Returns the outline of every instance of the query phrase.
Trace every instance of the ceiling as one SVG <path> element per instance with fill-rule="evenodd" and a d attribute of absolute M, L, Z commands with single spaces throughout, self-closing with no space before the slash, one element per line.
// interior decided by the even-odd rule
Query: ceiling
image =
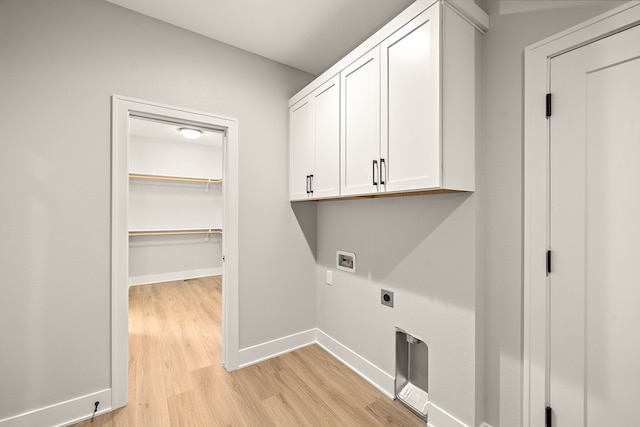
<path fill-rule="evenodd" d="M 180 0 L 106 0 L 112 3 L 256 54 L 307 72 L 316 76 L 327 69 L 413 2 L 415 0 Z"/>

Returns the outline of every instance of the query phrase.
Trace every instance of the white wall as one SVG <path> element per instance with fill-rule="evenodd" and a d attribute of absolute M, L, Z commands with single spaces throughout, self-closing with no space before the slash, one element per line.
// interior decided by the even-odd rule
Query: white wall
<path fill-rule="evenodd" d="M 312 79 L 310 75 L 98 0 L 3 0 L 0 5 L 0 127 L 2 134 L 0 149 L 0 263 L 2 296 L 0 300 L 0 419 L 110 387 L 110 148 L 111 94 L 121 95 L 239 118 L 240 348 L 315 327 L 315 294 L 312 281 L 315 269 L 314 256 L 288 202 L 287 99 Z M 298 214 L 305 218 L 314 214 L 309 207 Z M 311 241 L 315 230 L 306 230 Z"/>
<path fill-rule="evenodd" d="M 509 427 L 521 425 L 522 303 L 522 209 L 523 101 L 523 52 L 525 47 L 615 7 L 624 2 L 563 2 L 564 8 L 558 8 L 551 2 L 531 2 L 489 1 L 483 2 L 490 16 L 491 26 L 483 41 L 484 65 L 483 111 L 484 117 L 483 156 L 484 162 L 486 198 L 483 202 L 483 234 L 486 240 L 484 255 L 486 259 L 485 270 L 485 343 L 486 421 L 494 427 Z M 521 12 L 541 7 L 553 7 L 553 10 Z"/>

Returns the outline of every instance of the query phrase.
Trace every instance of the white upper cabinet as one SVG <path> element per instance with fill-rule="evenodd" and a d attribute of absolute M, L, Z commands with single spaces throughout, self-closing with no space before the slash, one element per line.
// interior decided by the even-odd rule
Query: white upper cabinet
<path fill-rule="evenodd" d="M 338 170 L 339 191 L 323 193 L 321 197 L 346 197 L 415 192 L 475 191 L 476 79 L 476 49 L 478 33 L 488 29 L 488 16 L 472 2 L 453 0 L 417 0 L 412 5 L 290 100 L 292 177 L 303 182 L 297 187 L 291 186 L 291 200 L 318 198 L 317 191 L 307 194 L 311 185 L 306 181 L 320 182 L 317 153 L 315 169 L 300 169 L 297 151 L 308 145 L 308 133 L 295 130 L 297 111 L 307 103 L 311 103 L 311 117 L 315 117 L 314 132 L 316 142 L 319 123 L 317 113 L 312 111 L 319 102 L 313 97 L 327 84 L 317 87 L 330 76 L 339 75 L 339 120 L 339 166 Z"/>
<path fill-rule="evenodd" d="M 339 77 L 335 77 L 315 91 L 313 95 L 315 111 L 315 172 L 311 182 L 312 198 L 320 198 L 337 197 L 340 193 L 340 164 L 339 160 L 340 150 L 340 94 Z"/>
<path fill-rule="evenodd" d="M 290 108 L 290 200 L 303 200 L 335 197 L 339 196 L 340 172 L 339 168 L 340 118 L 340 101 L 339 78 L 335 76 L 303 99 Z"/>
<path fill-rule="evenodd" d="M 384 41 L 380 46 L 381 56 L 381 148 L 380 152 L 381 176 L 384 183 L 379 190 L 389 192 L 436 188 L 441 187 L 440 106 L 439 31 L 439 7 L 431 7 Z"/>
<path fill-rule="evenodd" d="M 374 193 L 378 191 L 379 184 L 378 179 L 380 164 L 380 93 L 379 50 L 377 46 L 341 72 L 341 84 L 342 88 L 341 105 L 342 116 L 341 137 L 341 192 L 342 196 Z"/>
<path fill-rule="evenodd" d="M 315 166 L 314 152 L 315 148 L 314 133 L 313 107 L 311 95 L 301 101 L 290 109 L 290 196 L 291 200 L 303 200 L 309 198 L 309 186 L 310 176 Z"/>

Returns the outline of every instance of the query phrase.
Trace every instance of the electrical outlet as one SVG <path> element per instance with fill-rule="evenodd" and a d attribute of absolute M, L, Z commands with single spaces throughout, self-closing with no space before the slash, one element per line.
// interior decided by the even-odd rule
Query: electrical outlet
<path fill-rule="evenodd" d="M 390 291 L 382 289 L 381 290 L 381 304 L 389 307 L 393 307 L 394 305 L 394 293 Z"/>
<path fill-rule="evenodd" d="M 328 285 L 332 285 L 333 284 L 332 277 L 332 271 L 328 269 L 326 271 L 326 282 Z"/>

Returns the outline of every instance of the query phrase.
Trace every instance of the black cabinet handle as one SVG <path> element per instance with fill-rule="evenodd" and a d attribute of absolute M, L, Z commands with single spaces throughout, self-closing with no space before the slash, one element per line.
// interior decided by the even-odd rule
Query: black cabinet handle
<path fill-rule="evenodd" d="M 310 177 L 308 174 L 306 177 L 306 193 L 309 194 L 310 194 Z"/>
<path fill-rule="evenodd" d="M 314 175 L 312 174 L 310 175 L 309 176 L 309 180 L 310 184 L 309 185 L 310 192 L 313 196 L 314 189 L 313 191 L 313 181 Z"/>
<path fill-rule="evenodd" d="M 384 179 L 386 175 L 386 168 L 385 159 L 380 158 L 380 183 L 381 185 L 385 185 L 385 181 Z M 383 168 L 384 166 L 384 170 Z"/>
<path fill-rule="evenodd" d="M 376 186 L 378 185 L 376 179 L 378 164 L 377 160 L 373 160 L 372 170 L 373 176 L 373 185 Z"/>

